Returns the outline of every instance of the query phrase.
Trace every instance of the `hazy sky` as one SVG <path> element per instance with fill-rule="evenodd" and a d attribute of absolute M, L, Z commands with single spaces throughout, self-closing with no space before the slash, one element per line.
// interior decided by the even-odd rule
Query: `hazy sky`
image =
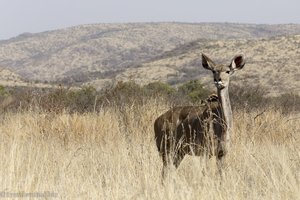
<path fill-rule="evenodd" d="M 82 24 L 93 23 L 135 22 L 175 22 L 228 22 L 251 23 L 270 23 L 274 24 L 283 23 L 300 23 L 300 0 L 203 0 L 105 0 L 10 0 L 0 0 L 0 39 L 7 39 L 25 32 L 39 32 Z"/>

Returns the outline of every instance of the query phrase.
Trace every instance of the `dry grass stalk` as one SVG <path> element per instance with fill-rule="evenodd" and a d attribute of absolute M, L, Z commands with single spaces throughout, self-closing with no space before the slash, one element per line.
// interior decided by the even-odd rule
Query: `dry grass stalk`
<path fill-rule="evenodd" d="M 165 185 L 161 184 L 161 171 L 162 164 L 155 145 L 153 130 L 153 122 L 156 116 L 170 107 L 162 102 L 149 101 L 145 106 L 130 106 L 122 108 L 104 108 L 100 113 L 80 114 L 56 114 L 29 112 L 3 115 L 0 126 L 0 174 L 1 178 L 0 191 L 31 193 L 45 191 L 55 192 L 62 199 L 158 199 L 297 199 L 300 195 L 300 154 L 299 143 L 300 119 L 290 120 L 296 116 L 283 116 L 277 111 L 273 110 L 267 111 L 254 120 L 258 112 L 246 113 L 242 111 L 234 113 L 235 126 L 232 142 L 232 148 L 225 161 L 224 179 L 222 183 L 215 172 L 215 161 L 199 157 L 186 157 L 177 171 L 172 173 Z"/>

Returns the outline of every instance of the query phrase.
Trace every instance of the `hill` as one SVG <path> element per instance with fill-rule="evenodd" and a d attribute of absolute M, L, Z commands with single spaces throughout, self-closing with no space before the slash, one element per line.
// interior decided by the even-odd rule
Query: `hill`
<path fill-rule="evenodd" d="M 300 25 L 291 24 L 281 25 L 263 25 L 245 24 L 211 23 L 190 24 L 186 23 L 135 23 L 131 24 L 96 24 L 84 25 L 63 29 L 34 34 L 26 33 L 14 38 L 0 42 L 0 66 L 12 71 L 24 80 L 47 83 L 61 83 L 74 85 L 91 84 L 101 88 L 108 84 L 112 84 L 119 80 L 133 79 L 142 83 L 157 80 L 167 81 L 174 84 L 189 78 L 200 78 L 207 79 L 207 72 L 199 71 L 199 52 L 204 52 L 221 61 L 230 59 L 234 53 L 242 51 L 248 56 L 248 65 L 242 77 L 248 83 L 258 82 L 262 84 L 276 86 L 275 92 L 285 89 L 297 90 L 296 83 L 297 71 L 293 71 L 300 61 L 296 56 L 299 51 L 299 36 L 294 36 L 300 33 Z M 260 74 L 256 65 L 265 72 Z M 269 77 L 264 77 L 267 73 Z"/>
<path fill-rule="evenodd" d="M 236 54 L 241 52 L 245 54 L 247 63 L 245 68 L 232 78 L 233 82 L 240 84 L 252 86 L 263 86 L 268 89 L 267 94 L 274 95 L 289 92 L 300 94 L 300 78 L 299 80 L 300 72 L 298 69 L 300 65 L 300 60 L 299 58 L 300 52 L 299 48 L 300 44 L 300 35 L 284 37 L 275 37 L 267 39 L 251 40 L 240 39 L 236 40 L 224 40 L 208 41 L 198 40 L 165 53 L 149 62 L 144 63 L 138 68 L 134 68 L 126 71 L 118 75 L 117 80 L 124 80 L 132 79 L 142 84 L 157 80 L 162 80 L 171 84 L 177 84 L 192 79 L 199 79 L 208 84 L 212 84 L 210 72 L 201 67 L 201 54 L 202 52 L 208 55 L 214 60 L 221 63 L 230 63 L 230 59 Z"/>

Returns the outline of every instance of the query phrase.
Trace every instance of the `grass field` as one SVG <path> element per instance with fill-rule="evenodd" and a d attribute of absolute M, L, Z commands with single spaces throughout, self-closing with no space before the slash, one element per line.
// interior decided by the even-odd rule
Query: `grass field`
<path fill-rule="evenodd" d="M 169 106 L 159 101 L 150 100 L 147 104 L 140 106 L 134 105 L 121 108 L 116 107 L 104 108 L 98 113 L 76 114 L 70 114 L 66 113 L 58 114 L 35 111 L 2 114 L 0 126 L 0 174 L 1 178 L 0 187 L 0 197 L 27 196 L 32 198 L 40 193 L 43 200 L 52 197 L 59 199 L 229 199 L 300 199 L 300 118 L 297 114 L 283 115 L 277 110 L 269 110 L 264 112 L 254 111 L 248 113 L 241 111 L 234 111 L 234 132 L 231 149 L 225 161 L 223 180 L 221 182 L 214 163 L 214 159 L 208 160 L 203 158 L 187 156 L 177 171 L 173 171 L 163 185 L 161 179 L 161 171 L 162 163 L 156 148 L 154 139 L 153 124 L 156 117 L 167 110 Z"/>

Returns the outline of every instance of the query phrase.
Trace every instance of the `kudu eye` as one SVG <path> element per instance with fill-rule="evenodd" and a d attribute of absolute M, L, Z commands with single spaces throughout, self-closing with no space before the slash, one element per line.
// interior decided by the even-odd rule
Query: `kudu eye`
<path fill-rule="evenodd" d="M 230 74 L 231 71 L 230 70 L 225 72 L 228 74 Z"/>

